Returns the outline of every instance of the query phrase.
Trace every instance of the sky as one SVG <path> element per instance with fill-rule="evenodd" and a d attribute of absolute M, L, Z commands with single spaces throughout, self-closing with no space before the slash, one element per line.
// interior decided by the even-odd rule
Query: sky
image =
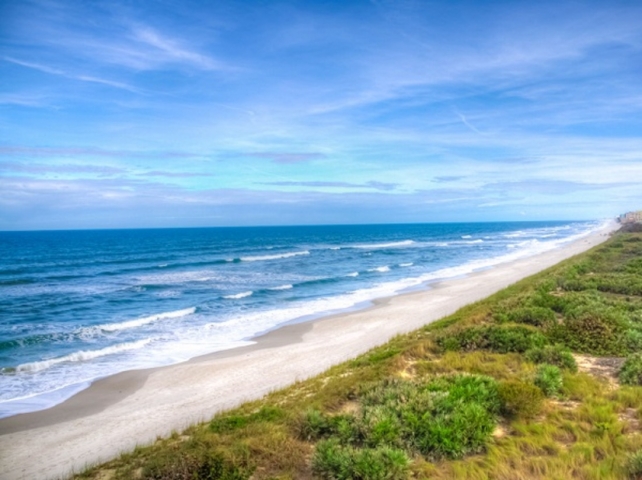
<path fill-rule="evenodd" d="M 596 219 L 642 208 L 642 2 L 632 1 L 395 0 L 351 1 L 204 1 L 186 0 L 130 1 L 0 0 L 0 230 L 490 221 Z"/>

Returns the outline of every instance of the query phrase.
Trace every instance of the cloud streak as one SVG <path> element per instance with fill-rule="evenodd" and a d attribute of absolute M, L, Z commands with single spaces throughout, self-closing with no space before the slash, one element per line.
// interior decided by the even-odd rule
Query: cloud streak
<path fill-rule="evenodd" d="M 370 189 L 384 191 L 391 191 L 396 189 L 398 185 L 394 183 L 390 183 L 374 181 L 370 181 L 363 184 L 358 184 L 346 182 L 334 181 L 278 181 L 274 182 L 263 182 L 262 185 L 267 185 L 293 187 L 329 188 L 355 189 Z"/>

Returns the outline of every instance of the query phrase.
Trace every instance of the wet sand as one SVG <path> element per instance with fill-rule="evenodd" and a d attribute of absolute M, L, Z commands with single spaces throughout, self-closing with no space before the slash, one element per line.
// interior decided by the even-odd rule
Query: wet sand
<path fill-rule="evenodd" d="M 522 279 L 603 242 L 617 226 L 614 222 L 606 228 L 575 242 L 545 253 L 501 265 L 460 278 L 433 284 L 430 289 L 379 300 L 370 308 L 279 328 L 255 339 L 256 344 L 202 356 L 180 364 L 160 368 L 125 372 L 95 382 L 88 388 L 61 404 L 46 410 L 0 419 L 0 477 L 5 480 L 58 478 L 110 459 L 139 445 L 149 444 L 159 436 L 169 435 L 173 430 L 179 431 L 193 423 L 211 418 L 217 412 L 235 407 L 245 401 L 259 398 L 272 391 L 313 376 L 387 341 L 396 335 L 414 330 L 450 314 L 468 304 L 484 298 Z"/>

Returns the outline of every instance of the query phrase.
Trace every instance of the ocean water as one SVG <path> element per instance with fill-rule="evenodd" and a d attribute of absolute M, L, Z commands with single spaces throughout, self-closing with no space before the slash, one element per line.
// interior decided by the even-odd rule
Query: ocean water
<path fill-rule="evenodd" d="M 86 388 L 93 380 L 127 370 L 178 363 L 203 354 L 249 344 L 256 335 L 290 322 L 303 321 L 334 313 L 367 306 L 373 299 L 398 294 L 412 289 L 430 287 L 430 283 L 553 249 L 598 229 L 603 222 L 543 222 L 534 223 L 488 223 L 179 229 L 31 232 L 0 232 L 0 417 L 47 408 Z"/>

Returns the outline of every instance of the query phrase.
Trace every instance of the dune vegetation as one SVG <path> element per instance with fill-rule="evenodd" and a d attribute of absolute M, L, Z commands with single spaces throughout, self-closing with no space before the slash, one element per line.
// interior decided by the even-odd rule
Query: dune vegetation
<path fill-rule="evenodd" d="M 77 475 L 76 479 L 266 479 L 270 478 L 381 479 L 429 478 L 440 479 L 642 479 L 642 247 L 642 232 L 619 232 L 606 243 L 465 308 L 452 315 L 333 368 L 323 374 L 216 416 L 207 423 L 196 425 Z"/>

